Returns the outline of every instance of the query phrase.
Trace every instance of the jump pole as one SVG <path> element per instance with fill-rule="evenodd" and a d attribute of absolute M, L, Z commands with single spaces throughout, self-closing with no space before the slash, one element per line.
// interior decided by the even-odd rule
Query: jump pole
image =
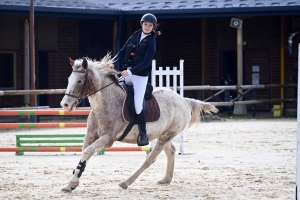
<path fill-rule="evenodd" d="M 82 147 L 0 147 L 0 152 L 82 152 Z M 102 152 L 109 151 L 150 151 L 152 147 L 148 146 L 144 146 L 142 147 L 113 147 L 107 148 L 102 150 Z"/>
<path fill-rule="evenodd" d="M 83 122 L 79 122 L 75 123 L 0 123 L 0 129 L 7 128 L 27 128 L 72 128 L 83 127 L 87 127 L 87 123 Z"/>
<path fill-rule="evenodd" d="M 27 115 L 89 115 L 91 111 L 92 110 L 76 110 L 72 111 L 58 110 L 50 110 L 45 109 L 41 110 L 0 110 L 0 116 L 13 116 L 20 115 L 18 116 Z"/>
<path fill-rule="evenodd" d="M 300 190 L 298 193 L 298 190 L 300 186 L 300 42 L 298 45 L 298 83 L 297 108 L 297 146 L 296 163 L 296 200 L 300 200 Z"/>

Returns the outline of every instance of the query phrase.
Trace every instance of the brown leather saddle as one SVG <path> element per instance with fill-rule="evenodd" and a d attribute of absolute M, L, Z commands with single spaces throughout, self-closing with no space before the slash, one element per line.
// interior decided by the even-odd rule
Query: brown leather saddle
<path fill-rule="evenodd" d="M 152 89 L 148 89 L 148 85 L 150 88 L 151 84 L 150 87 L 148 84 L 146 91 L 143 109 L 144 110 L 146 111 L 146 122 L 153 122 L 157 121 L 160 117 L 160 110 L 159 105 L 155 97 L 152 93 L 153 87 Z M 133 120 L 132 117 L 132 112 L 136 113 L 135 112 L 134 108 L 128 108 L 128 102 L 130 99 L 128 95 L 128 89 L 126 86 L 122 86 L 126 92 L 126 98 L 124 101 L 123 106 L 123 110 L 122 115 L 125 121 L 130 122 Z M 128 110 L 131 109 L 132 111 Z"/>

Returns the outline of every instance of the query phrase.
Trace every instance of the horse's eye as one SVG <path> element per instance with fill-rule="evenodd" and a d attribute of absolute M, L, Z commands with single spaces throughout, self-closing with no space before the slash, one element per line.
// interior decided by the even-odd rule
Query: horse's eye
<path fill-rule="evenodd" d="M 78 80 L 77 83 L 80 84 L 81 82 L 81 80 Z"/>

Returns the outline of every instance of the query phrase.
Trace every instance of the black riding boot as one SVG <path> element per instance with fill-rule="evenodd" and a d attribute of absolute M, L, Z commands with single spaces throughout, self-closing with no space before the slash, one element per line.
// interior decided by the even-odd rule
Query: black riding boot
<path fill-rule="evenodd" d="M 139 136 L 138 134 L 137 142 L 138 146 L 144 146 L 149 144 L 148 139 L 146 133 L 146 117 L 143 111 L 143 109 L 141 113 L 137 115 L 137 118 L 139 130 Z"/>

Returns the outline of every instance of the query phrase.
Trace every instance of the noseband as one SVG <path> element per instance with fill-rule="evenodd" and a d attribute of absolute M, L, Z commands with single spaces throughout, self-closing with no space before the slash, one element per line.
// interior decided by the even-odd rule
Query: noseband
<path fill-rule="evenodd" d="M 67 93 L 64 94 L 66 95 L 77 99 L 77 105 L 81 103 L 82 99 L 85 99 L 101 90 L 105 88 L 114 83 L 114 81 L 111 83 L 99 89 L 92 93 L 90 93 L 86 96 L 82 98 L 86 85 L 87 81 L 89 84 L 88 78 L 88 74 L 86 70 L 85 71 L 73 70 L 72 73 L 74 72 L 81 73 L 85 73 L 85 77 L 84 84 L 80 93 L 79 96 L 77 96 Z M 90 89 L 89 90 L 90 92 Z"/>
<path fill-rule="evenodd" d="M 85 77 L 84 84 L 80 93 L 79 96 L 77 96 L 67 93 L 64 94 L 71 97 L 78 99 L 77 100 L 77 104 L 80 104 L 83 98 L 82 98 L 86 85 L 86 84 L 88 80 L 87 76 L 88 74 L 86 71 L 85 69 L 85 71 L 73 70 L 72 73 L 74 72 L 81 73 L 85 73 Z"/>

